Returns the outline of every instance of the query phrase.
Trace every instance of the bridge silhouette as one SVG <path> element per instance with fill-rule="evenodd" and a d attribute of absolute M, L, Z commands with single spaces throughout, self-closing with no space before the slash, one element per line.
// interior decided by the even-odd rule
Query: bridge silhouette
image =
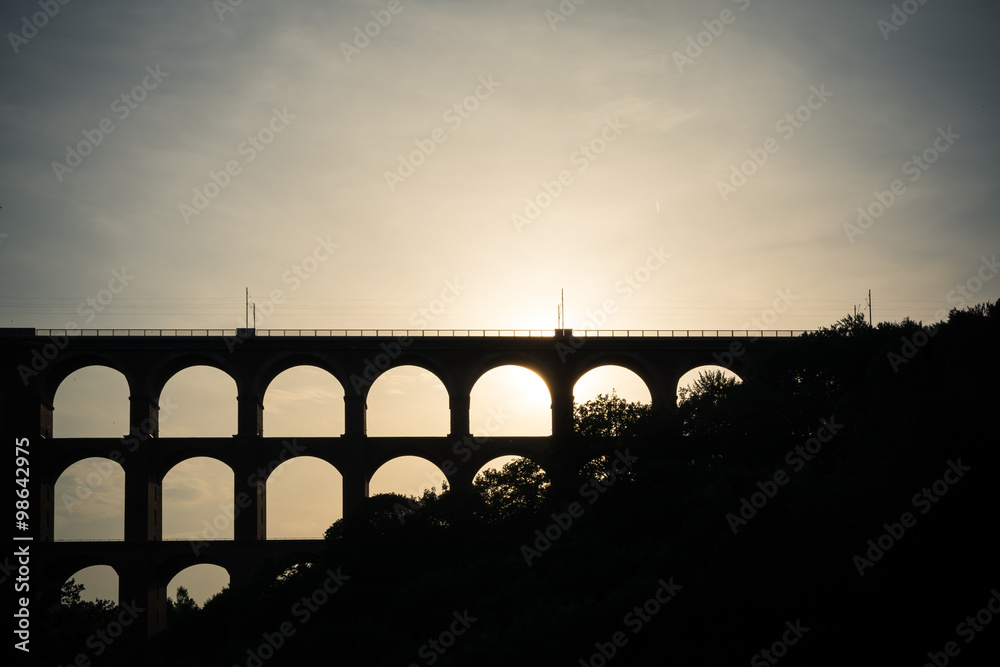
<path fill-rule="evenodd" d="M 282 462 L 298 456 L 312 456 L 330 463 L 342 474 L 344 513 L 368 496 L 369 482 L 380 465 L 401 456 L 419 456 L 438 466 L 452 487 L 470 486 L 477 471 L 497 456 L 527 456 L 545 469 L 557 464 L 552 443 L 572 439 L 575 383 L 589 371 L 604 366 L 621 366 L 635 373 L 647 386 L 654 408 L 675 410 L 678 381 L 686 372 L 708 364 L 727 367 L 741 375 L 751 372 L 755 361 L 804 331 L 528 331 L 296 330 L 292 331 L 136 329 L 100 330 L 0 329 L 0 353 L 3 359 L 0 410 L 4 434 L 30 440 L 30 543 L 33 576 L 57 588 L 78 570 L 92 565 L 110 565 L 119 575 L 119 599 L 145 608 L 137 625 L 152 637 L 166 626 L 166 587 L 175 574 L 194 564 L 216 564 L 228 570 L 232 586 L 250 578 L 264 559 L 291 564 L 314 561 L 323 549 L 323 540 L 267 540 L 266 476 Z M 162 480 L 173 465 L 201 455 L 226 463 L 234 472 L 233 540 L 163 540 L 162 535 Z M 92 456 L 118 461 L 125 472 L 124 541 L 54 541 L 55 482 L 70 465 Z M 490 370 L 510 364 L 534 371 L 548 387 L 551 399 L 552 436 L 476 438 L 477 447 L 459 447 L 470 440 L 470 394 L 477 380 Z M 367 395 L 378 375 L 397 366 L 417 366 L 435 375 L 448 391 L 451 433 L 442 437 L 369 437 L 366 428 Z M 338 436 L 287 439 L 265 436 L 263 398 L 270 382 L 285 370 L 309 365 L 329 371 L 344 388 L 345 432 Z M 237 431 L 232 438 L 159 438 L 159 400 L 162 388 L 174 374 L 193 366 L 213 366 L 230 376 L 237 385 Z M 62 381 L 76 371 L 91 366 L 110 367 L 125 376 L 129 392 L 129 432 L 121 438 L 53 438 L 54 397 Z M 38 606 L 53 602 L 36 597 Z"/>

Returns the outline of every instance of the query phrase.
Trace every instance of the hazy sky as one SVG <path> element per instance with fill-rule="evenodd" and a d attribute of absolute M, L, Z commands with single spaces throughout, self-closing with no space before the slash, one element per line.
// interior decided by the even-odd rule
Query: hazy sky
<path fill-rule="evenodd" d="M 233 327 L 244 321 L 243 289 L 250 288 L 260 328 L 553 328 L 560 288 L 566 288 L 566 325 L 576 328 L 814 328 L 835 322 L 872 293 L 875 320 L 936 320 L 943 309 L 1000 298 L 1000 280 L 980 280 L 998 249 L 998 42 L 994 34 L 1000 10 L 994 1 L 918 2 L 720 0 L 710 3 L 603 0 L 520 2 L 362 2 L 182 0 L 168 3 L 95 1 L 64 4 L 10 1 L 0 11 L 5 43 L 0 48 L 0 321 L 4 327 Z M 266 421 L 304 399 L 339 401 L 341 387 L 302 374 L 275 390 Z M 176 390 L 176 428 L 202 428 L 185 416 L 205 381 L 194 369 Z M 197 460 L 179 476 L 191 499 L 219 486 Z M 421 374 L 385 378 L 386 393 L 420 393 Z M 83 430 L 94 408 L 57 395 L 57 421 L 76 409 Z M 114 381 L 95 371 L 86 380 L 114 395 Z M 444 294 L 454 301 L 439 313 L 420 314 Z"/>

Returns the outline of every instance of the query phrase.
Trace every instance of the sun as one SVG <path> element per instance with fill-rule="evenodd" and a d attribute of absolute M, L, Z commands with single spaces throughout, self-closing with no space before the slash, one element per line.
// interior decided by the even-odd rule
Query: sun
<path fill-rule="evenodd" d="M 548 388 L 539 376 L 526 368 L 515 366 L 503 366 L 489 371 L 480 378 L 473 389 L 471 400 L 470 423 L 473 433 L 480 435 L 512 436 L 517 435 L 543 435 L 551 433 L 551 407 L 552 401 Z"/>
<path fill-rule="evenodd" d="M 535 373 L 529 369 L 517 366 L 505 367 L 505 381 L 508 385 L 512 394 L 517 397 L 518 401 L 531 405 L 543 405 L 547 407 L 551 407 L 551 396 L 548 388 L 543 380 Z"/>

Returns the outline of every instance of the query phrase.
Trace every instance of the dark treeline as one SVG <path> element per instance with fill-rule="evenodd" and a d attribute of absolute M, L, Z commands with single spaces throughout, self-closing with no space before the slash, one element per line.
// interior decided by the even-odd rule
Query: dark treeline
<path fill-rule="evenodd" d="M 695 665 L 994 664 L 1000 640 L 1000 615 L 984 612 L 1000 585 L 997 412 L 1000 407 L 1000 302 L 951 313 L 948 321 L 928 329 L 911 321 L 873 326 L 851 316 L 824 330 L 787 342 L 735 383 L 718 374 L 703 375 L 677 409 L 661 414 L 610 395 L 577 407 L 575 440 L 554 445 L 574 454 L 564 469 L 544 471 L 524 459 L 479 480 L 474 489 L 429 493 L 417 501 L 393 495 L 374 496 L 328 530 L 326 556 L 309 567 L 263 569 L 256 584 L 223 591 L 199 609 L 189 602 L 171 605 L 169 627 L 144 651 L 151 656 L 115 655 L 109 664 L 226 665 Z M 65 635 L 52 648 L 66 661 L 104 610 L 76 603 L 48 620 Z"/>

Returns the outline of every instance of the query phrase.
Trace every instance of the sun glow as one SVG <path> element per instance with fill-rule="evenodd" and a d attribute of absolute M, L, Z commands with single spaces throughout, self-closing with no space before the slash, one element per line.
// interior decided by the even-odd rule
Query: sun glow
<path fill-rule="evenodd" d="M 492 370 L 483 375 L 473 388 L 470 404 L 470 424 L 472 432 L 477 435 L 496 435 L 515 436 L 551 434 L 551 398 L 548 388 L 539 376 L 526 368 L 515 366 L 503 366 Z"/>

